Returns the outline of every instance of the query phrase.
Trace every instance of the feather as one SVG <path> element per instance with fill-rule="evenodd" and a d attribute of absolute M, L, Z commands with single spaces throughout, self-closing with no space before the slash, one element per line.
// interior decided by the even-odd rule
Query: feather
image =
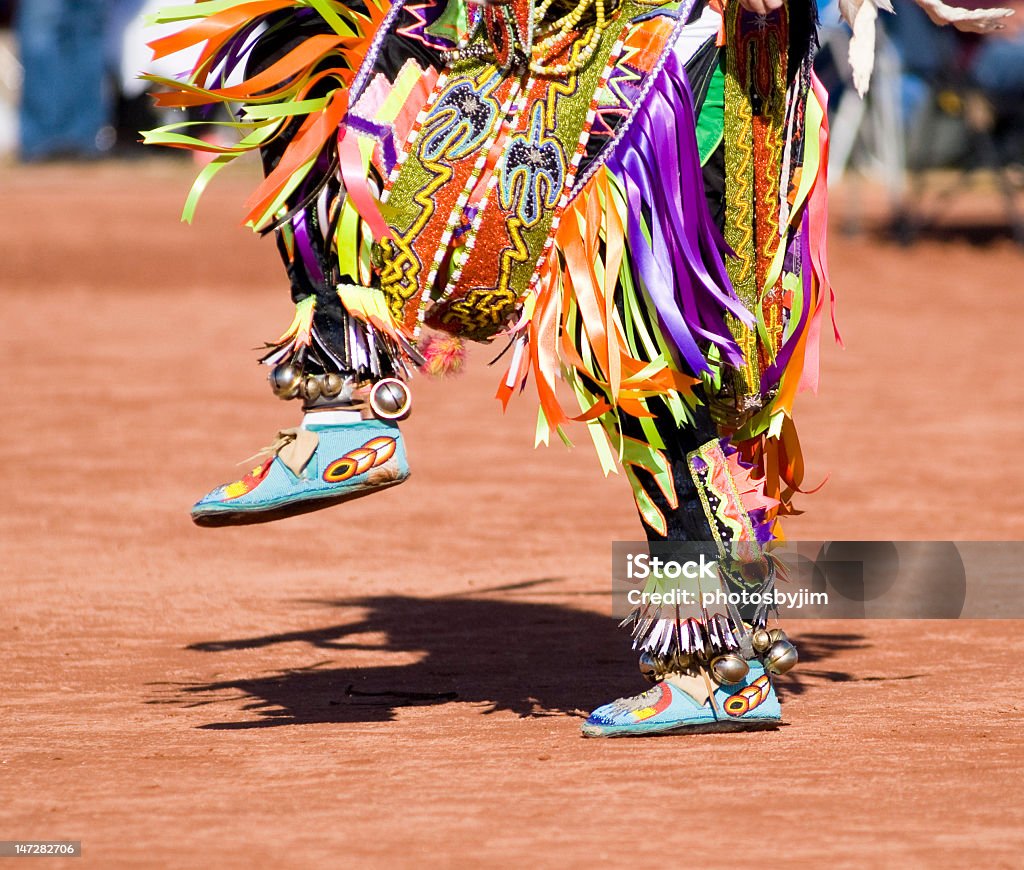
<path fill-rule="evenodd" d="M 432 334 L 418 342 L 418 350 L 425 360 L 419 369 L 427 374 L 437 377 L 443 377 L 459 374 L 463 369 L 466 361 L 467 351 L 466 346 L 462 339 L 455 336 L 439 334 Z"/>

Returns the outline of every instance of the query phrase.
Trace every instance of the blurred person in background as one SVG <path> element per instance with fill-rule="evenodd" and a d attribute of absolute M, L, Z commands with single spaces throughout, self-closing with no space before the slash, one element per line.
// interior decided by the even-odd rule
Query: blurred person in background
<path fill-rule="evenodd" d="M 910 119 L 920 109 L 929 88 L 954 82 L 966 87 L 976 88 L 992 102 L 995 109 L 1013 108 L 1024 99 L 1024 1 L 1014 0 L 1005 5 L 1018 13 L 1002 21 L 1003 28 L 986 37 L 937 26 L 913 0 L 896 0 L 894 5 L 898 14 L 884 18 L 887 29 L 892 33 L 904 66 L 904 106 Z M 962 0 L 957 6 L 974 9 L 979 3 Z"/>
<path fill-rule="evenodd" d="M 1005 29 L 994 34 L 992 39 L 980 40 L 971 65 L 971 71 L 978 86 L 998 99 L 1009 98 L 1019 101 L 1024 99 L 1024 2 L 1018 1 L 1007 4 L 1016 11 L 1016 15 L 1006 21 Z"/>
<path fill-rule="evenodd" d="M 12 0 L 0 0 L 0 159 L 15 151 L 17 147 L 17 95 L 20 91 L 21 69 L 14 43 L 12 23 L 14 5 Z"/>
<path fill-rule="evenodd" d="M 112 119 L 116 152 L 118 157 L 140 156 L 142 152 L 138 131 L 149 125 L 161 122 L 152 106 L 152 101 L 146 94 L 147 84 L 140 78 L 146 65 L 148 50 L 146 46 L 145 23 L 146 0 L 108 0 L 105 47 L 107 81 L 113 98 Z"/>
<path fill-rule="evenodd" d="M 14 20 L 24 74 L 19 116 L 20 128 L 20 157 L 25 163 L 64 158 L 90 159 L 100 156 L 111 144 L 111 96 L 106 84 L 106 62 L 104 49 L 109 3 L 104 0 L 21 0 L 15 11 Z"/>

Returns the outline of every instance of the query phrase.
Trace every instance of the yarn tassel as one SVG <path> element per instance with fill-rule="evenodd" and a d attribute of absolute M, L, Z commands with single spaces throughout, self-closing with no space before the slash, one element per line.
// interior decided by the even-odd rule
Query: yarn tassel
<path fill-rule="evenodd" d="M 460 337 L 437 333 L 433 333 L 418 342 L 418 349 L 424 360 L 420 368 L 422 372 L 435 377 L 442 377 L 453 376 L 461 373 L 465 365 L 467 354 L 467 349 L 464 341 Z"/>

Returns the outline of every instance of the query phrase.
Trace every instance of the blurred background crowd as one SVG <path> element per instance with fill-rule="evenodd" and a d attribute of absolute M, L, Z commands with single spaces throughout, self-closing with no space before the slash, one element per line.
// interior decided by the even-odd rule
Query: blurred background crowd
<path fill-rule="evenodd" d="M 987 179 L 989 190 L 1004 201 L 1007 227 L 1019 243 L 1024 244 L 1024 221 L 1015 202 L 1024 182 L 1024 0 L 1002 3 L 1018 10 L 999 33 L 982 38 L 935 26 L 913 0 L 895 0 L 896 15 L 882 14 L 874 82 L 866 101 L 853 92 L 846 56 L 850 35 L 832 0 L 820 9 L 822 27 L 819 72 L 831 94 L 832 153 L 830 171 L 834 183 L 853 168 L 856 177 L 880 180 L 891 201 L 892 227 L 908 241 L 930 220 L 926 212 L 964 188 L 980 171 Z M 155 34 L 145 27 L 145 16 L 167 0 L 0 0 L 0 155 L 25 163 L 131 157 L 142 153 L 137 131 L 161 124 L 137 75 L 150 64 L 145 42 Z M 941 191 L 930 191 L 937 205 L 927 205 L 927 184 L 942 169 Z M 980 4 L 978 0 L 956 0 L 957 5 Z M 180 72 L 172 64 L 163 73 Z"/>
<path fill-rule="evenodd" d="M 0 149 L 26 163 L 54 160 L 85 160 L 121 155 L 136 145 L 137 133 L 136 122 L 148 123 L 144 83 L 136 77 L 147 61 L 142 17 L 146 11 L 147 0 L 0 0 Z"/>

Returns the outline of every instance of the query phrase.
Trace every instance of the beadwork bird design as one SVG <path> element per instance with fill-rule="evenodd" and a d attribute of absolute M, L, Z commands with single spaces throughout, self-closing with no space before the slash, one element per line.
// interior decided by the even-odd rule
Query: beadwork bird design
<path fill-rule="evenodd" d="M 449 88 L 437 101 L 424 126 L 426 136 L 421 154 L 426 160 L 453 159 L 462 159 L 479 147 L 491 131 L 498 108 L 497 102 L 488 94 L 500 83 L 500 77 L 495 75 L 478 93 L 469 81 L 460 81 Z"/>
<path fill-rule="evenodd" d="M 540 219 L 542 206 L 549 209 L 554 208 L 560 195 L 565 177 L 565 160 L 561 145 L 556 139 L 545 136 L 544 117 L 544 103 L 538 102 L 534 107 L 529 131 L 512 136 L 501 171 L 501 204 L 503 209 L 513 209 L 526 227 L 534 226 Z"/>

